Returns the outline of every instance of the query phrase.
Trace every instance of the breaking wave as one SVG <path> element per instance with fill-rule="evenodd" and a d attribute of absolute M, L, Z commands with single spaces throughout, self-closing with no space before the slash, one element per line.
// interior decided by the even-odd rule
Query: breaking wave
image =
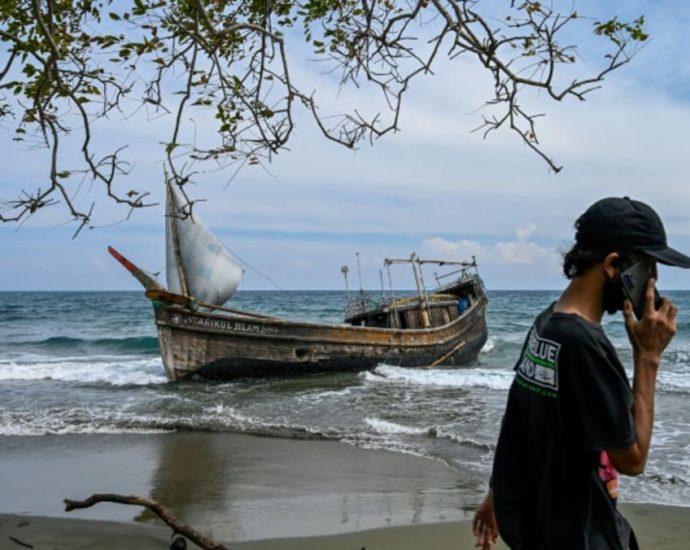
<path fill-rule="evenodd" d="M 514 374 L 512 370 L 504 370 L 480 368 L 463 369 L 415 368 L 398 367 L 387 365 L 380 365 L 374 371 L 365 373 L 365 380 L 372 382 L 383 382 L 421 386 L 429 386 L 463 388 L 482 387 L 497 390 L 505 390 L 509 389 Z"/>
<path fill-rule="evenodd" d="M 90 358 L 55 361 L 48 360 L 35 362 L 7 361 L 0 361 L 0 381 L 29 381 L 46 380 L 87 383 L 102 383 L 116 386 L 160 384 L 167 382 L 161 358 L 146 359 L 94 357 Z"/>
<path fill-rule="evenodd" d="M 420 428 L 402 425 L 397 423 L 376 418 L 365 418 L 364 423 L 377 433 L 384 434 L 426 435 L 430 433 L 430 428 Z"/>
<path fill-rule="evenodd" d="M 50 352 L 82 350 L 122 353 L 159 353 L 159 347 L 158 338 L 149 336 L 117 338 L 83 339 L 61 336 L 35 341 L 7 342 L 5 346 L 17 349 L 27 349 Z"/>

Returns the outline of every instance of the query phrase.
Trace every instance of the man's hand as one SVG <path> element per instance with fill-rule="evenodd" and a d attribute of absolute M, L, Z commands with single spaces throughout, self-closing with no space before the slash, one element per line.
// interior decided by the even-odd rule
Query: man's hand
<path fill-rule="evenodd" d="M 650 277 L 646 290 L 644 314 L 639 321 L 634 321 L 632 304 L 626 299 L 623 311 L 627 333 L 632 346 L 635 357 L 647 359 L 657 364 L 662 353 L 676 333 L 676 321 L 677 309 L 669 299 L 664 298 L 658 311 L 654 306 L 655 288 L 655 279 Z"/>
<path fill-rule="evenodd" d="M 475 546 L 481 548 L 481 550 L 490 550 L 491 546 L 496 543 L 498 536 L 498 530 L 494 512 L 493 499 L 493 493 L 491 488 L 475 513 L 472 523 L 472 532 L 476 539 Z"/>
<path fill-rule="evenodd" d="M 632 304 L 628 301 L 624 303 L 625 326 L 633 349 L 634 365 L 632 414 L 634 419 L 636 439 L 634 444 L 624 449 L 606 449 L 615 468 L 621 473 L 634 476 L 643 473 L 647 462 L 653 428 L 656 380 L 659 368 L 661 355 L 675 334 L 677 309 L 670 300 L 664 299 L 658 311 L 654 306 L 654 289 L 655 281 L 653 278 L 648 281 L 644 314 L 639 321 L 634 321 Z"/>

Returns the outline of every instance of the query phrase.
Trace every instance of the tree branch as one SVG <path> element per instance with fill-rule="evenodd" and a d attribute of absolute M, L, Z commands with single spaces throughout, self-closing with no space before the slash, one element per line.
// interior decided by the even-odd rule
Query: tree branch
<path fill-rule="evenodd" d="M 15 141 L 23 141 L 29 129 L 50 152 L 49 184 L 34 192 L 22 191 L 16 199 L 0 200 L 0 221 L 21 221 L 48 206 L 62 203 L 80 230 L 92 224 L 93 205 L 86 209 L 77 204 L 80 185 L 70 187 L 77 175 L 87 175 L 101 186 L 108 198 L 133 210 L 146 206 L 147 191 L 115 192 L 115 183 L 130 172 L 121 143 L 97 158 L 93 122 L 115 112 L 130 116 L 125 107 L 153 109 L 157 116 L 168 117 L 171 140 L 163 145 L 162 156 L 174 182 L 180 189 L 211 162 L 213 169 L 229 168 L 230 182 L 242 167 L 268 162 L 287 147 L 294 133 L 296 110 L 304 108 L 324 137 L 350 149 L 398 131 L 407 92 L 420 75 L 431 74 L 443 50 L 451 61 L 461 56 L 472 60 L 492 78 L 493 89 L 484 102 L 483 137 L 502 128 L 510 129 L 556 173 L 562 168 L 541 148 L 536 123 L 543 113 L 533 114 L 523 106 L 526 91 L 537 90 L 548 100 L 585 99 L 613 72 L 628 63 L 646 37 L 643 18 L 628 23 L 616 19 L 594 23 L 572 10 L 559 12 L 545 3 L 529 0 L 513 1 L 500 11 L 490 0 L 349 0 L 326 2 L 287 0 L 281 2 L 140 0 L 68 3 L 55 0 L 15 0 L 11 9 L 0 12 L 0 43 L 10 51 L 0 70 L 0 118 L 16 117 Z M 360 106 L 343 113 L 326 112 L 317 94 L 300 83 L 288 57 L 288 41 L 298 41 L 299 30 L 317 60 L 328 63 L 328 75 L 337 74 L 339 87 L 371 86 L 382 100 L 382 110 L 368 113 Z M 606 51 L 593 73 L 565 79 L 564 68 L 571 73 L 578 59 L 577 45 L 560 43 L 565 30 L 586 24 Z M 63 157 L 68 135 L 76 135 L 82 153 L 79 167 L 65 169 Z M 197 135 L 193 116 L 215 115 L 212 131 Z"/>
<path fill-rule="evenodd" d="M 218 543 L 200 533 L 191 527 L 178 520 L 171 512 L 154 500 L 143 496 L 125 496 L 117 494 L 95 494 L 82 501 L 68 499 L 64 499 L 65 511 L 68 512 L 78 509 L 83 509 L 88 508 L 100 502 L 108 502 L 129 505 L 141 506 L 148 509 L 156 515 L 167 525 L 173 529 L 174 533 L 178 533 L 205 550 L 228 550 L 228 547 Z"/>

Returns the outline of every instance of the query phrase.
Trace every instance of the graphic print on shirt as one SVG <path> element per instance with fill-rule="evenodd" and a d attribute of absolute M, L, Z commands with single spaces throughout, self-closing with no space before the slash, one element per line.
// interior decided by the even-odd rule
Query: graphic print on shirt
<path fill-rule="evenodd" d="M 530 331 L 528 341 L 517 369 L 517 382 L 527 389 L 549 397 L 557 397 L 558 387 L 558 358 L 561 346 L 557 343 L 539 336 L 534 325 Z"/>

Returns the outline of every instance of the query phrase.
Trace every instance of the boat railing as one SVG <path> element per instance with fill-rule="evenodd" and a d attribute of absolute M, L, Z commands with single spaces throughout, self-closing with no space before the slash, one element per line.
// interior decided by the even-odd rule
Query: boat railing
<path fill-rule="evenodd" d="M 436 293 L 443 293 L 451 289 L 456 288 L 464 283 L 467 284 L 472 284 L 477 282 L 481 280 L 478 273 L 473 273 L 463 269 L 461 275 L 455 278 L 449 282 L 441 284 L 440 280 L 439 282 L 440 277 L 437 277 L 437 281 L 438 287 L 433 291 Z"/>
<path fill-rule="evenodd" d="M 347 319 L 357 316 L 362 315 L 385 305 L 388 298 L 384 298 L 374 299 L 371 295 L 361 292 L 359 294 L 349 299 L 345 309 L 345 315 Z"/>
<path fill-rule="evenodd" d="M 461 262 L 454 263 L 460 267 L 458 268 L 440 275 L 434 272 L 434 277 L 437 284 L 437 292 L 456 286 L 464 281 L 479 277 L 478 267 L 475 257 L 473 256 L 471 261 Z M 448 278 L 453 277 L 451 281 L 447 283 L 441 281 Z"/>

